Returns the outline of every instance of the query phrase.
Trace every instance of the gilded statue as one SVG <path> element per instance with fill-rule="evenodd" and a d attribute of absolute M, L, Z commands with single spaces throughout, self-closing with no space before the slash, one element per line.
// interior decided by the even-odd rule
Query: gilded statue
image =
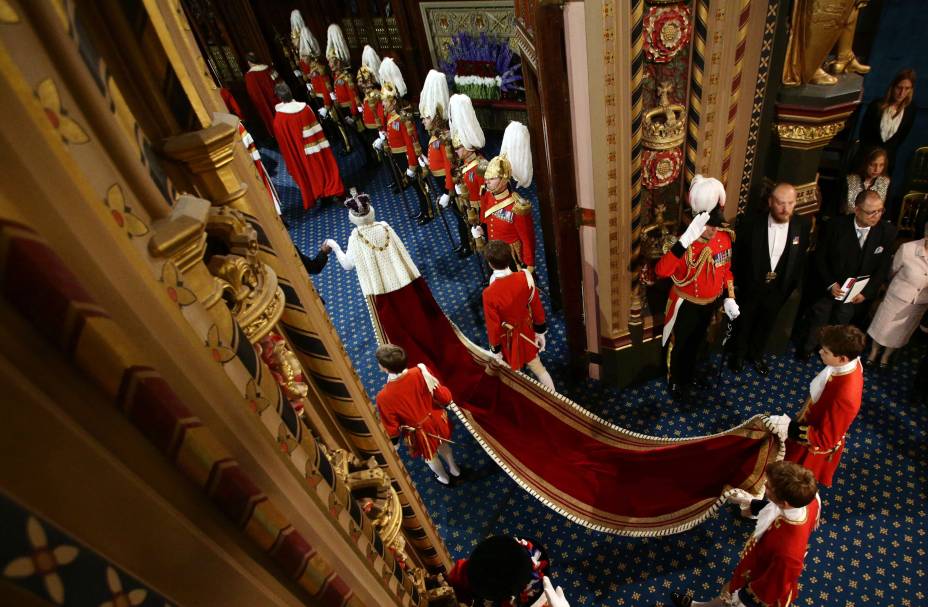
<path fill-rule="evenodd" d="M 796 0 L 793 5 L 790 24 L 790 33 L 783 75 L 783 84 L 789 86 L 807 84 L 832 85 L 837 82 L 836 76 L 845 73 L 867 73 L 871 69 L 858 61 L 852 50 L 852 43 L 860 10 L 870 0 Z M 834 48 L 836 57 L 824 67 L 825 60 Z"/>

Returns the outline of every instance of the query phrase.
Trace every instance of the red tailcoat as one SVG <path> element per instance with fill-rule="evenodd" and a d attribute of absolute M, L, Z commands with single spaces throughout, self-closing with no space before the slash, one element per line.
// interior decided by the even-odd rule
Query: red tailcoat
<path fill-rule="evenodd" d="M 347 109 L 352 116 L 356 116 L 358 113 L 359 97 L 353 81 L 350 74 L 347 70 L 343 70 L 335 76 L 334 85 L 334 90 L 336 97 L 336 101 L 341 108 Z"/>
<path fill-rule="evenodd" d="M 441 442 L 438 437 L 447 440 L 451 438 L 451 426 L 444 408 L 453 401 L 450 390 L 439 383 L 431 392 L 419 367 L 412 367 L 388 382 L 377 395 L 376 400 L 381 420 L 389 436 L 394 440 L 402 434 L 401 426 L 412 427 L 414 431 L 405 431 L 405 437 L 410 454 L 428 460 L 432 458 Z"/>
<path fill-rule="evenodd" d="M 753 536 L 748 540 L 728 587 L 730 593 L 742 589 L 742 602 L 746 602 L 744 594 L 754 595 L 755 602 L 772 607 L 784 607 L 795 604 L 798 593 L 798 581 L 803 568 L 803 561 L 808 548 L 809 538 L 817 524 L 820 508 L 819 499 L 814 499 L 806 508 L 806 518 L 800 522 L 791 522 L 780 515 L 756 542 Z"/>
<path fill-rule="evenodd" d="M 416 167 L 418 163 L 418 157 L 421 153 L 421 149 L 411 121 L 393 110 L 387 118 L 387 144 L 392 154 L 406 153 L 407 159 L 408 167 Z"/>
<path fill-rule="evenodd" d="M 275 107 L 279 100 L 274 92 L 274 88 L 277 77 L 276 71 L 263 65 L 253 67 L 246 72 L 245 79 L 246 91 L 268 132 L 273 134 Z"/>
<path fill-rule="evenodd" d="M 329 196 L 338 196 L 345 192 L 336 162 L 325 136 L 313 112 L 304 102 L 291 102 L 278 105 L 273 130 L 288 171 L 300 189 L 305 210 L 311 208 L 317 198 Z"/>
<path fill-rule="evenodd" d="M 453 151 L 447 133 L 445 131 L 439 135 L 432 135 L 429 141 L 428 146 L 427 160 L 429 170 L 434 176 L 440 180 L 443 178 L 446 191 L 451 192 L 454 186 L 452 174 L 453 160 Z"/>
<path fill-rule="evenodd" d="M 860 363 L 853 370 L 842 375 L 831 375 L 820 397 L 815 403 L 810 398 L 796 419 L 807 438 L 801 441 L 787 440 L 785 459 L 799 464 L 812 471 L 820 485 L 830 487 L 845 446 L 845 435 L 858 413 L 862 402 L 863 374 Z"/>
<path fill-rule="evenodd" d="M 385 130 L 386 120 L 382 102 L 379 95 L 374 90 L 367 93 L 362 106 L 363 110 L 362 117 L 364 125 L 367 129 L 374 130 Z"/>
<path fill-rule="evenodd" d="M 527 271 L 519 271 L 505 277 L 494 280 L 483 292 L 483 301 L 485 318 L 490 348 L 496 353 L 501 347 L 503 358 L 512 369 L 517 370 L 538 356 L 538 349 L 535 343 L 535 334 L 546 332 L 545 313 L 533 280 Z"/>
<path fill-rule="evenodd" d="M 685 300 L 698 304 L 705 305 L 715 302 L 727 286 L 729 290 L 729 295 L 733 297 L 733 275 L 731 271 L 732 247 L 732 236 L 730 230 L 719 228 L 710 241 L 701 238 L 694 242 L 686 249 L 678 242 L 659 259 L 655 267 L 656 276 L 663 278 L 670 276 L 675 286 L 669 292 L 665 314 L 664 342 L 672 329 L 680 301 Z"/>
<path fill-rule="evenodd" d="M 469 161 L 461 168 L 462 178 L 464 183 L 468 189 L 468 199 L 473 207 L 479 207 L 484 188 L 485 181 L 483 175 L 486 168 L 487 162 L 482 156 L 477 155 L 473 160 Z"/>
<path fill-rule="evenodd" d="M 531 213 L 531 204 L 516 193 L 510 192 L 508 189 L 498 195 L 485 190 L 481 199 L 481 221 L 487 225 L 487 240 L 501 240 L 512 246 L 514 255 L 517 261 L 530 268 L 535 266 L 534 254 L 535 242 L 535 236 L 533 219 Z"/>

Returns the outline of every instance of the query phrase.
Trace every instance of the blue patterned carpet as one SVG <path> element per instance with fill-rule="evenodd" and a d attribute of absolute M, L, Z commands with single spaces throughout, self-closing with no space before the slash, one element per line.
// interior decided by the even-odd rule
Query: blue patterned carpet
<path fill-rule="evenodd" d="M 873 605 L 889 607 L 926 605 L 926 434 L 928 407 L 914 404 L 910 392 L 916 366 L 926 347 L 923 341 L 902 352 L 891 374 L 868 374 L 862 410 L 850 433 L 848 446 L 834 487 L 822 490 L 823 522 L 810 545 L 798 605 L 847 607 Z M 692 589 L 698 597 L 712 597 L 728 579 L 754 523 L 739 519 L 727 510 L 695 529 L 675 536 L 639 539 L 594 533 L 555 514 L 522 490 L 489 459 L 459 424 L 454 433 L 457 460 L 473 473 L 470 481 L 451 488 L 439 486 L 421 461 L 405 461 L 454 558 L 465 558 L 479 540 L 490 534 L 526 534 L 544 543 L 552 557 L 554 577 L 574 606 L 668 604 L 670 590 Z M 737 376 L 725 371 L 717 394 L 703 403 L 680 406 L 671 401 L 659 379 L 624 390 L 607 388 L 591 380 L 570 384 L 565 377 L 566 349 L 562 317 L 553 313 L 547 351 L 542 357 L 561 391 L 606 419 L 637 432 L 673 437 L 709 434 L 723 430 L 756 413 L 797 412 L 820 363 L 798 363 L 784 356 L 771 361 L 772 374 L 766 379 L 747 369 Z M 445 312 L 473 341 L 486 343 L 480 307 L 480 271 L 476 260 L 455 257 L 439 220 L 419 228 L 390 191 L 385 168 L 371 173 L 358 169 L 364 163 L 358 152 L 338 159 L 347 185 L 357 185 L 370 194 L 379 219 L 387 220 L 402 238 Z M 356 276 L 342 270 L 333 256 L 328 267 L 313 280 L 367 390 L 374 395 L 386 380 L 372 359 L 376 344 Z M 262 151 L 276 182 L 295 244 L 305 253 L 313 256 L 324 238 L 332 237 L 345 247 L 351 227 L 343 208 L 332 206 L 303 213 L 296 187 L 273 150 Z M 547 276 L 543 255 L 538 254 L 541 285 Z M 489 143 L 488 155 L 498 148 L 498 140 Z M 521 192 L 534 200 L 534 191 Z"/>

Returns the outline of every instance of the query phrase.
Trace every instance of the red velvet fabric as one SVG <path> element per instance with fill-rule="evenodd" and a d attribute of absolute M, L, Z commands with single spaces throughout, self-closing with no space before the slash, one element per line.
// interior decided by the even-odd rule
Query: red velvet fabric
<path fill-rule="evenodd" d="M 725 490 L 737 486 L 753 492 L 759 490 L 765 465 L 776 458 L 776 441 L 756 418 L 721 435 L 671 441 L 628 433 L 584 413 L 569 402 L 506 370 L 499 376 L 488 375 L 440 309 L 422 277 L 402 289 L 374 298 L 382 338 L 406 349 L 410 365 L 422 362 L 450 389 L 476 437 L 492 450 L 516 480 L 560 511 L 591 527 L 622 534 L 654 534 L 681 531 L 704 519 Z"/>

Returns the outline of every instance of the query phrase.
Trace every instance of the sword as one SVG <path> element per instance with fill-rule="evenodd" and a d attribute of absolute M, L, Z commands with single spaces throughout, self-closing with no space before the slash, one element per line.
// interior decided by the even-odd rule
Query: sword
<path fill-rule="evenodd" d="M 423 431 L 422 431 L 425 435 L 436 439 L 443 442 L 451 444 L 457 444 L 455 441 Z M 403 431 L 410 433 L 419 432 L 420 430 L 413 427 L 404 425 L 399 428 Z"/>
<path fill-rule="evenodd" d="M 455 242 L 446 218 L 443 214 L 443 208 L 436 202 L 437 212 L 441 220 L 453 249 L 455 248 Z M 429 177 L 429 181 L 432 185 L 431 191 L 440 191 L 435 186 L 434 177 L 430 172 Z"/>
<path fill-rule="evenodd" d="M 387 159 L 391 168 L 393 169 L 394 175 L 398 177 L 401 182 L 397 184 L 400 190 L 399 194 L 400 194 L 403 205 L 410 219 L 416 218 L 410 211 L 409 205 L 405 195 L 405 186 L 404 182 L 405 176 L 405 171 L 401 172 L 396 164 L 395 160 L 391 151 L 384 151 L 384 155 Z M 385 146 L 389 145 L 385 140 L 384 144 Z"/>

